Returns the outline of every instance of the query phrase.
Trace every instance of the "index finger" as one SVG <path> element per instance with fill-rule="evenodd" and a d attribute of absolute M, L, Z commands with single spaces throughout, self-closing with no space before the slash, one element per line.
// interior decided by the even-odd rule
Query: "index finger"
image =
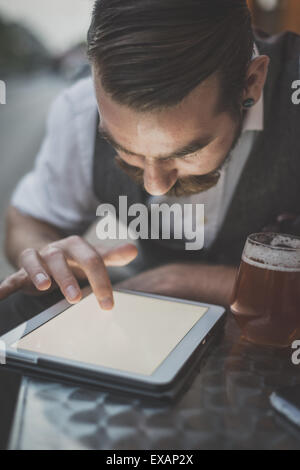
<path fill-rule="evenodd" d="M 99 247 L 95 247 L 96 251 L 100 253 L 106 266 L 120 266 L 118 267 L 124 266 L 128 264 L 135 259 L 138 253 L 137 247 L 132 244 L 127 244 L 111 249 L 105 252 Z"/>
<path fill-rule="evenodd" d="M 93 291 L 97 298 L 101 307 L 106 310 L 112 309 L 114 304 L 113 298 L 112 287 L 109 276 L 102 258 L 94 248 L 82 239 L 80 243 L 69 243 L 65 248 L 67 255 L 73 259 L 85 273 Z"/>

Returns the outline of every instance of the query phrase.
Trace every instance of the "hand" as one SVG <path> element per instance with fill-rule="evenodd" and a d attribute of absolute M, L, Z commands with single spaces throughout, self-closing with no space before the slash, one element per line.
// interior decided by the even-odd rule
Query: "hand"
<path fill-rule="evenodd" d="M 30 248 L 23 251 L 20 256 L 19 261 L 20 270 L 3 281 L 0 287 L 0 301 L 19 290 L 34 294 L 39 294 L 45 291 L 49 291 L 58 286 L 65 297 L 71 303 L 76 303 L 80 300 L 82 295 L 79 285 L 78 280 L 87 278 L 102 308 L 110 310 L 113 306 L 113 296 L 111 283 L 105 266 L 123 266 L 131 262 L 137 255 L 137 248 L 130 243 L 117 248 L 106 251 L 100 246 L 93 246 L 79 236 L 72 236 L 52 243 L 38 251 Z"/>

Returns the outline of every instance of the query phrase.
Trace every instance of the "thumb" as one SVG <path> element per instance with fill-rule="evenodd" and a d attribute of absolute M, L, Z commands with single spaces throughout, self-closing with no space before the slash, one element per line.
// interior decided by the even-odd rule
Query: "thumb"
<path fill-rule="evenodd" d="M 128 264 L 136 258 L 138 251 L 136 246 L 132 244 L 127 244 L 111 249 L 104 253 L 103 252 L 103 246 L 102 249 L 95 247 L 96 249 L 101 255 L 106 266 L 124 266 Z"/>
<path fill-rule="evenodd" d="M 0 300 L 2 300 L 17 291 L 23 288 L 24 286 L 28 281 L 28 276 L 25 270 L 23 268 L 6 278 L 0 285 Z"/>

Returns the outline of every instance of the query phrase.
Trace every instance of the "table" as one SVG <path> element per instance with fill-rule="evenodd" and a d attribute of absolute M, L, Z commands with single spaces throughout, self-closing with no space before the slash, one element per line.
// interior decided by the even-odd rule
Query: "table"
<path fill-rule="evenodd" d="M 241 339 L 239 330 L 232 316 L 228 314 L 224 333 L 209 352 L 205 361 L 200 368 L 191 386 L 178 402 L 170 405 L 148 405 L 140 399 L 115 396 L 111 394 L 75 386 L 33 379 L 27 377 L 23 377 L 10 443 L 10 449 L 57 449 L 150 450 L 181 449 L 185 450 L 202 449 L 300 449 L 300 431 L 275 412 L 269 405 L 269 395 L 275 388 L 300 382 L 300 366 L 293 365 L 291 359 L 292 350 L 278 350 L 271 348 L 254 346 Z"/>

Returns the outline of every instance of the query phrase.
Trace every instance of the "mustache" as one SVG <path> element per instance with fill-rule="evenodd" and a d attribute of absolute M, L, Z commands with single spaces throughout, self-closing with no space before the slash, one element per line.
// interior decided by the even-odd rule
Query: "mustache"
<path fill-rule="evenodd" d="M 205 175 L 193 175 L 186 177 L 178 179 L 173 186 L 165 195 L 170 196 L 177 196 L 175 197 L 186 196 L 196 194 L 207 190 L 213 187 L 218 183 L 220 176 L 220 170 L 214 170 L 214 171 Z M 144 171 L 141 169 L 130 165 L 123 160 L 116 154 L 115 161 L 119 168 L 125 172 L 133 181 L 144 188 Z"/>

